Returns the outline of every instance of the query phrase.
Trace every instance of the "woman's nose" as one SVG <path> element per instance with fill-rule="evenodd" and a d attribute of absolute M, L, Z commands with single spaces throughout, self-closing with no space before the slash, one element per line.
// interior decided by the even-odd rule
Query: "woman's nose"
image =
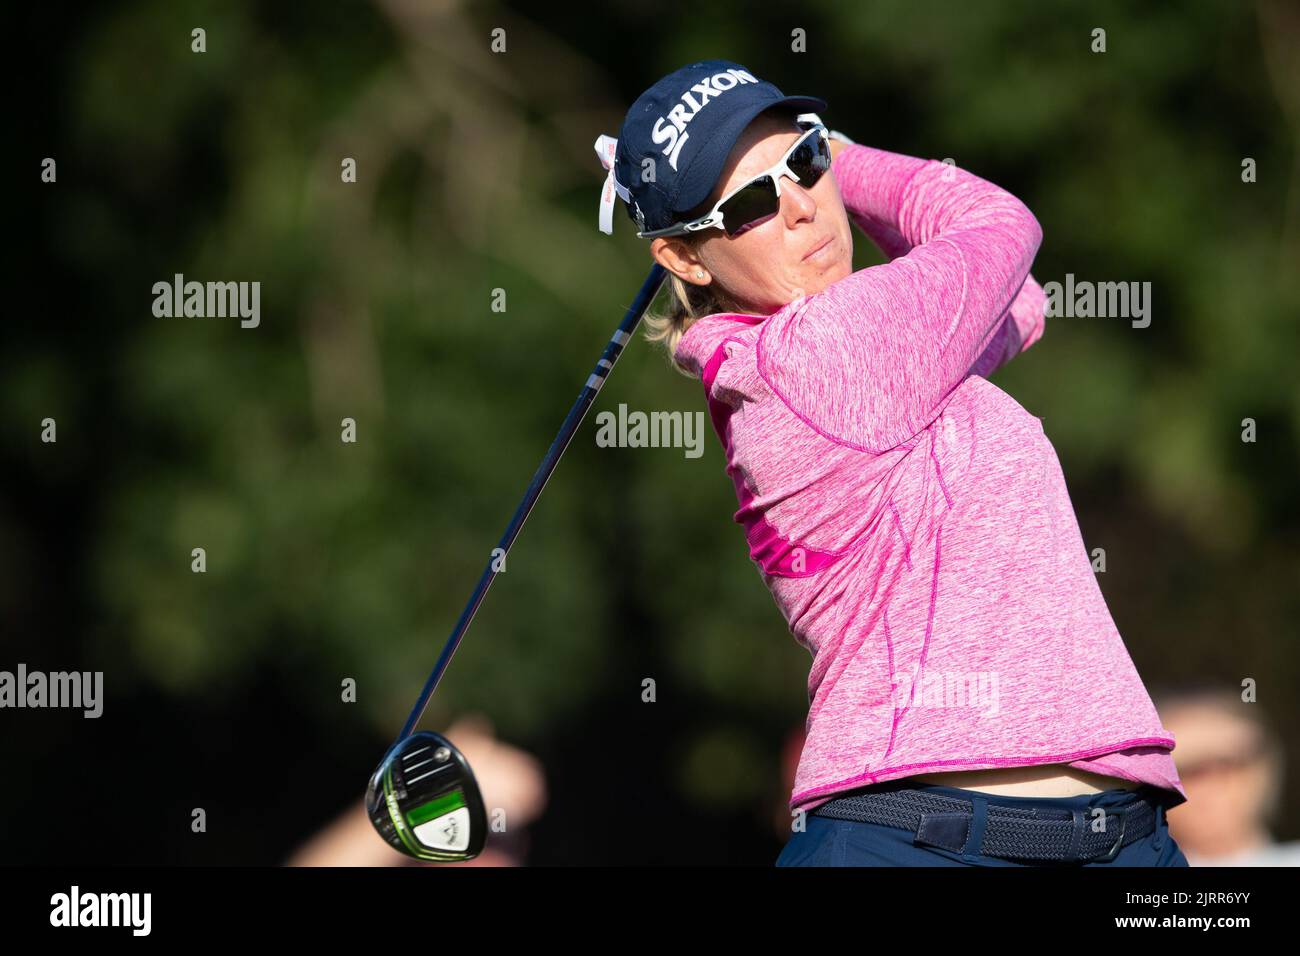
<path fill-rule="evenodd" d="M 781 202 L 787 218 L 794 216 L 796 221 L 802 218 L 807 218 L 813 215 L 816 209 L 816 202 L 806 188 L 787 177 L 783 177 L 781 192 Z"/>

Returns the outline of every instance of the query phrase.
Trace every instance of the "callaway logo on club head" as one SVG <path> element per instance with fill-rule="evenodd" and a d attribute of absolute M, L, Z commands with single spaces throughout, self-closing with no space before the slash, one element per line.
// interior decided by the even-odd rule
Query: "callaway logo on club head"
<path fill-rule="evenodd" d="M 664 155 L 668 156 L 671 167 L 676 172 L 678 155 L 690 135 L 685 132 L 686 125 L 702 110 L 708 106 L 710 100 L 719 96 L 739 85 L 759 82 L 752 74 L 742 69 L 731 68 L 703 80 L 689 88 L 681 97 L 682 103 L 674 106 L 666 116 L 659 117 L 655 123 L 651 138 L 657 144 L 665 144 Z M 698 94 L 698 101 L 692 94 Z"/>

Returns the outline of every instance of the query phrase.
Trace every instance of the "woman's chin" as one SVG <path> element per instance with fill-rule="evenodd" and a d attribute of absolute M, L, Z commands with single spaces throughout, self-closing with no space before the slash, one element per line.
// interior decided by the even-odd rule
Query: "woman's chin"
<path fill-rule="evenodd" d="M 803 273 L 807 276 L 806 285 L 810 287 L 820 282 L 824 287 L 852 273 L 852 267 L 851 256 L 838 254 L 824 257 L 818 256 L 811 257 L 801 263 Z"/>

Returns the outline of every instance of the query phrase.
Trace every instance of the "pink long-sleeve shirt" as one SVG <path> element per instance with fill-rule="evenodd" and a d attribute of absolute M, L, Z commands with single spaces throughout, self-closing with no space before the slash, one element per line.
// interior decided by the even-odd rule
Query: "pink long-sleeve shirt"
<path fill-rule="evenodd" d="M 1162 725 L 1103 599 L 1081 536 L 1057 455 L 1040 421 L 985 377 L 1039 338 L 1044 328 L 1044 292 L 1028 273 L 1043 234 L 1030 210 L 1009 192 L 954 166 L 854 144 L 838 153 L 832 167 L 848 214 L 891 260 L 855 273 L 768 316 L 720 313 L 696 319 L 680 340 L 674 358 L 701 379 L 741 507 L 734 516 L 745 530 L 750 553 L 797 641 L 810 652 L 809 714 L 789 807 L 810 810 L 843 791 L 915 774 L 1058 763 L 1168 789 L 1171 806 L 1186 800 L 1171 754 L 1175 738 Z"/>

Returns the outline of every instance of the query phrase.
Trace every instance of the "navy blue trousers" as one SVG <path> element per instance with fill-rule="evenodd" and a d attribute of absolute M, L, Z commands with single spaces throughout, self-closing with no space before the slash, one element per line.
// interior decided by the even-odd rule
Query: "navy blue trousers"
<path fill-rule="evenodd" d="M 1141 789 L 1160 803 L 1153 832 L 1121 848 L 1113 860 L 1085 862 L 1018 861 L 980 854 L 975 847 L 967 847 L 968 852 L 958 853 L 943 848 L 914 843 L 914 832 L 880 824 L 832 819 L 809 814 L 805 818 L 805 831 L 794 833 L 776 860 L 776 866 L 1026 866 L 1187 867 L 1188 862 L 1168 831 L 1165 802 L 1159 789 L 1145 786 Z M 1119 789 L 1068 797 L 1013 797 L 936 785 L 919 783 L 908 787 L 966 800 L 976 797 L 1018 807 L 1048 807 L 1087 810 L 1093 807 L 1123 807 L 1135 799 L 1140 791 Z"/>

